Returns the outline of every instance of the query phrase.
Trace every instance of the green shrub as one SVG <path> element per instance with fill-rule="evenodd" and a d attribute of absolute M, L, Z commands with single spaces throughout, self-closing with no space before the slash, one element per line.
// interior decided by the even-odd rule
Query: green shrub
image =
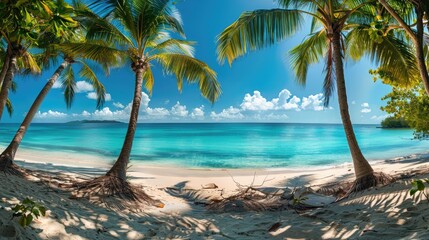
<path fill-rule="evenodd" d="M 36 203 L 28 198 L 25 198 L 22 202 L 22 203 L 16 205 L 12 208 L 13 212 L 14 210 L 13 217 L 20 217 L 18 223 L 23 227 L 30 225 L 34 218 L 38 218 L 40 216 L 45 216 L 46 214 L 46 209 L 45 207 L 41 205 Z"/>
<path fill-rule="evenodd" d="M 427 201 L 429 202 L 428 192 L 427 194 L 426 189 L 425 183 L 428 184 L 429 184 L 429 179 L 417 179 L 419 180 L 414 180 L 412 183 L 412 187 L 410 190 L 410 195 L 413 196 L 417 193 L 419 193 L 423 194 L 426 198 Z"/>

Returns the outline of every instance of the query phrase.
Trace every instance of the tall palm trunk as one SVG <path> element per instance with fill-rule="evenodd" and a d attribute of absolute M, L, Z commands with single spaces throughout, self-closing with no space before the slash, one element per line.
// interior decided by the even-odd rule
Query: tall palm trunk
<path fill-rule="evenodd" d="M 417 62 L 420 73 L 425 90 L 427 95 L 429 96 L 429 75 L 425 57 L 424 52 L 424 32 L 423 17 L 424 13 L 422 9 L 418 9 L 416 10 L 417 16 L 417 29 L 416 38 L 412 38 L 416 49 L 416 54 Z"/>
<path fill-rule="evenodd" d="M 341 32 L 334 32 L 332 39 L 333 55 L 335 67 L 336 80 L 338 97 L 339 104 L 342 122 L 353 161 L 355 172 L 356 180 L 369 175 L 372 175 L 374 171 L 365 158 L 362 153 L 360 149 L 354 133 L 353 126 L 349 115 L 347 95 L 345 81 L 343 63 L 341 47 Z"/>
<path fill-rule="evenodd" d="M 2 114 L 8 98 L 8 92 L 10 87 L 11 87 L 15 72 L 17 68 L 17 55 L 13 53 L 10 57 L 9 66 L 0 91 L 0 119 L 1 121 Z"/>
<path fill-rule="evenodd" d="M 128 128 L 122 149 L 119 156 L 117 160 L 111 169 L 107 172 L 106 176 L 113 176 L 118 178 L 121 180 L 126 181 L 126 173 L 127 167 L 129 160 L 135 133 L 136 132 L 139 110 L 141 104 L 142 94 L 142 90 L 143 74 L 147 67 L 142 63 L 140 62 L 133 67 L 135 74 L 136 78 L 135 83 L 135 90 L 134 95 Z"/>
<path fill-rule="evenodd" d="M 51 89 L 53 85 L 57 80 L 64 69 L 70 64 L 69 60 L 65 60 L 58 68 L 42 89 L 36 98 L 25 117 L 14 137 L 7 148 L 3 152 L 0 156 L 0 166 L 4 166 L 7 167 L 11 165 L 15 157 L 16 152 L 26 132 L 38 110 L 41 104 Z"/>

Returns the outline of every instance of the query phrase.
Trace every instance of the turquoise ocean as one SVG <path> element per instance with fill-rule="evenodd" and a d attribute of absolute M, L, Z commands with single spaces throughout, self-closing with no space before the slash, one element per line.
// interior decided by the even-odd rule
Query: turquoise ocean
<path fill-rule="evenodd" d="M 289 168 L 324 167 L 346 163 L 351 161 L 345 136 L 341 125 L 329 124 L 293 124 L 259 123 L 170 123 L 166 124 L 139 124 L 132 151 L 131 161 L 153 165 L 176 166 L 195 168 Z M 32 124 L 22 143 L 21 148 L 34 150 L 63 152 L 95 155 L 109 162 L 114 161 L 120 151 L 127 128 L 127 124 L 115 123 L 75 123 L 73 124 Z M 360 145 L 365 156 L 370 160 L 380 160 L 420 153 L 427 153 L 429 149 L 429 141 L 413 140 L 412 130 L 406 129 L 400 129 L 396 130 L 379 128 L 375 125 L 355 125 L 355 131 Z M 2 123 L 0 127 L 0 146 L 5 147 L 13 136 L 19 125 Z"/>

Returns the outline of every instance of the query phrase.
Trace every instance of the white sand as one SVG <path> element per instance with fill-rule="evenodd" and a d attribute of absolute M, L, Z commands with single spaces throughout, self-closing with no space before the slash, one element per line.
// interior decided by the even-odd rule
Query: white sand
<path fill-rule="evenodd" d="M 227 194 L 236 189 L 236 184 L 231 178 L 243 185 L 260 184 L 267 179 L 263 186 L 287 187 L 310 186 L 354 178 L 351 164 L 325 169 L 306 169 L 207 170 L 149 166 L 133 163 L 129 173 L 131 182 L 145 186 L 145 191 L 151 196 L 164 202 L 166 206 L 161 209 L 149 208 L 140 213 L 117 212 L 89 203 L 85 200 L 70 200 L 68 192 L 56 191 L 42 183 L 32 182 L 15 177 L 0 175 L 0 237 L 14 236 L 23 239 L 141 239 L 145 238 L 164 239 L 255 239 L 272 238 L 285 239 L 357 238 L 362 235 L 365 239 L 424 239 L 428 238 L 429 205 L 425 200 L 417 204 L 408 194 L 409 181 L 401 181 L 386 187 L 370 190 L 341 202 L 299 214 L 292 210 L 268 212 L 220 213 L 209 212 L 203 207 L 180 197 L 173 196 L 164 190 L 169 187 L 199 189 L 205 184 L 214 183 Z M 27 168 L 63 173 L 91 176 L 104 173 L 109 165 L 97 158 L 71 153 L 49 153 L 33 151 L 20 151 L 17 156 L 18 164 Z M 48 217 L 38 219 L 29 228 L 23 229 L 16 224 L 17 220 L 10 220 L 11 212 L 9 208 L 28 195 L 41 202 L 50 210 Z M 429 168 L 429 162 L 426 155 L 416 155 L 387 161 L 382 161 L 372 164 L 375 170 L 390 174 L 404 173 Z M 276 223 L 280 224 L 278 230 L 271 232 L 267 231 Z"/>

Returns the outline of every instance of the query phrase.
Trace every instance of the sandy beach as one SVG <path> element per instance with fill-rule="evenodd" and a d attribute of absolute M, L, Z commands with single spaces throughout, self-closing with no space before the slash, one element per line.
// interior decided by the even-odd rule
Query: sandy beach
<path fill-rule="evenodd" d="M 428 237 L 427 226 L 429 219 L 429 206 L 425 200 L 415 199 L 409 196 L 409 184 L 412 178 L 401 180 L 388 186 L 367 190 L 342 201 L 306 211 L 297 211 L 290 209 L 256 212 L 251 211 L 235 212 L 220 212 L 208 211 L 202 202 L 221 193 L 225 196 L 233 194 L 237 189 L 237 183 L 268 189 L 277 189 L 301 187 L 305 186 L 317 189 L 320 185 L 353 179 L 353 170 L 350 164 L 324 169 L 282 169 L 212 170 L 173 168 L 132 164 L 130 171 L 130 179 L 132 183 L 142 185 L 147 193 L 165 204 L 164 208 L 147 207 L 139 212 L 117 211 L 83 200 L 70 199 L 70 192 L 60 190 L 54 187 L 60 180 L 61 174 L 69 174 L 73 177 L 90 177 L 104 173 L 109 165 L 95 159 L 83 159 L 84 155 L 74 154 L 42 153 L 35 151 L 21 151 L 17 157 L 19 165 L 26 168 L 52 172 L 52 182 L 46 183 L 35 177 L 30 177 L 31 181 L 17 177 L 1 175 L 0 238 L 13 239 L 176 239 L 331 239 L 361 238 L 366 239 L 424 239 Z M 427 170 L 429 166 L 427 155 L 421 154 L 372 163 L 375 170 L 394 175 L 405 174 L 411 176 L 415 173 Z M 48 216 L 37 219 L 31 226 L 24 229 L 18 225 L 16 219 L 11 219 L 11 207 L 28 196 L 45 205 L 48 210 Z M 219 188 L 213 189 L 201 189 L 212 182 Z M 78 163 L 92 162 L 83 166 Z"/>

